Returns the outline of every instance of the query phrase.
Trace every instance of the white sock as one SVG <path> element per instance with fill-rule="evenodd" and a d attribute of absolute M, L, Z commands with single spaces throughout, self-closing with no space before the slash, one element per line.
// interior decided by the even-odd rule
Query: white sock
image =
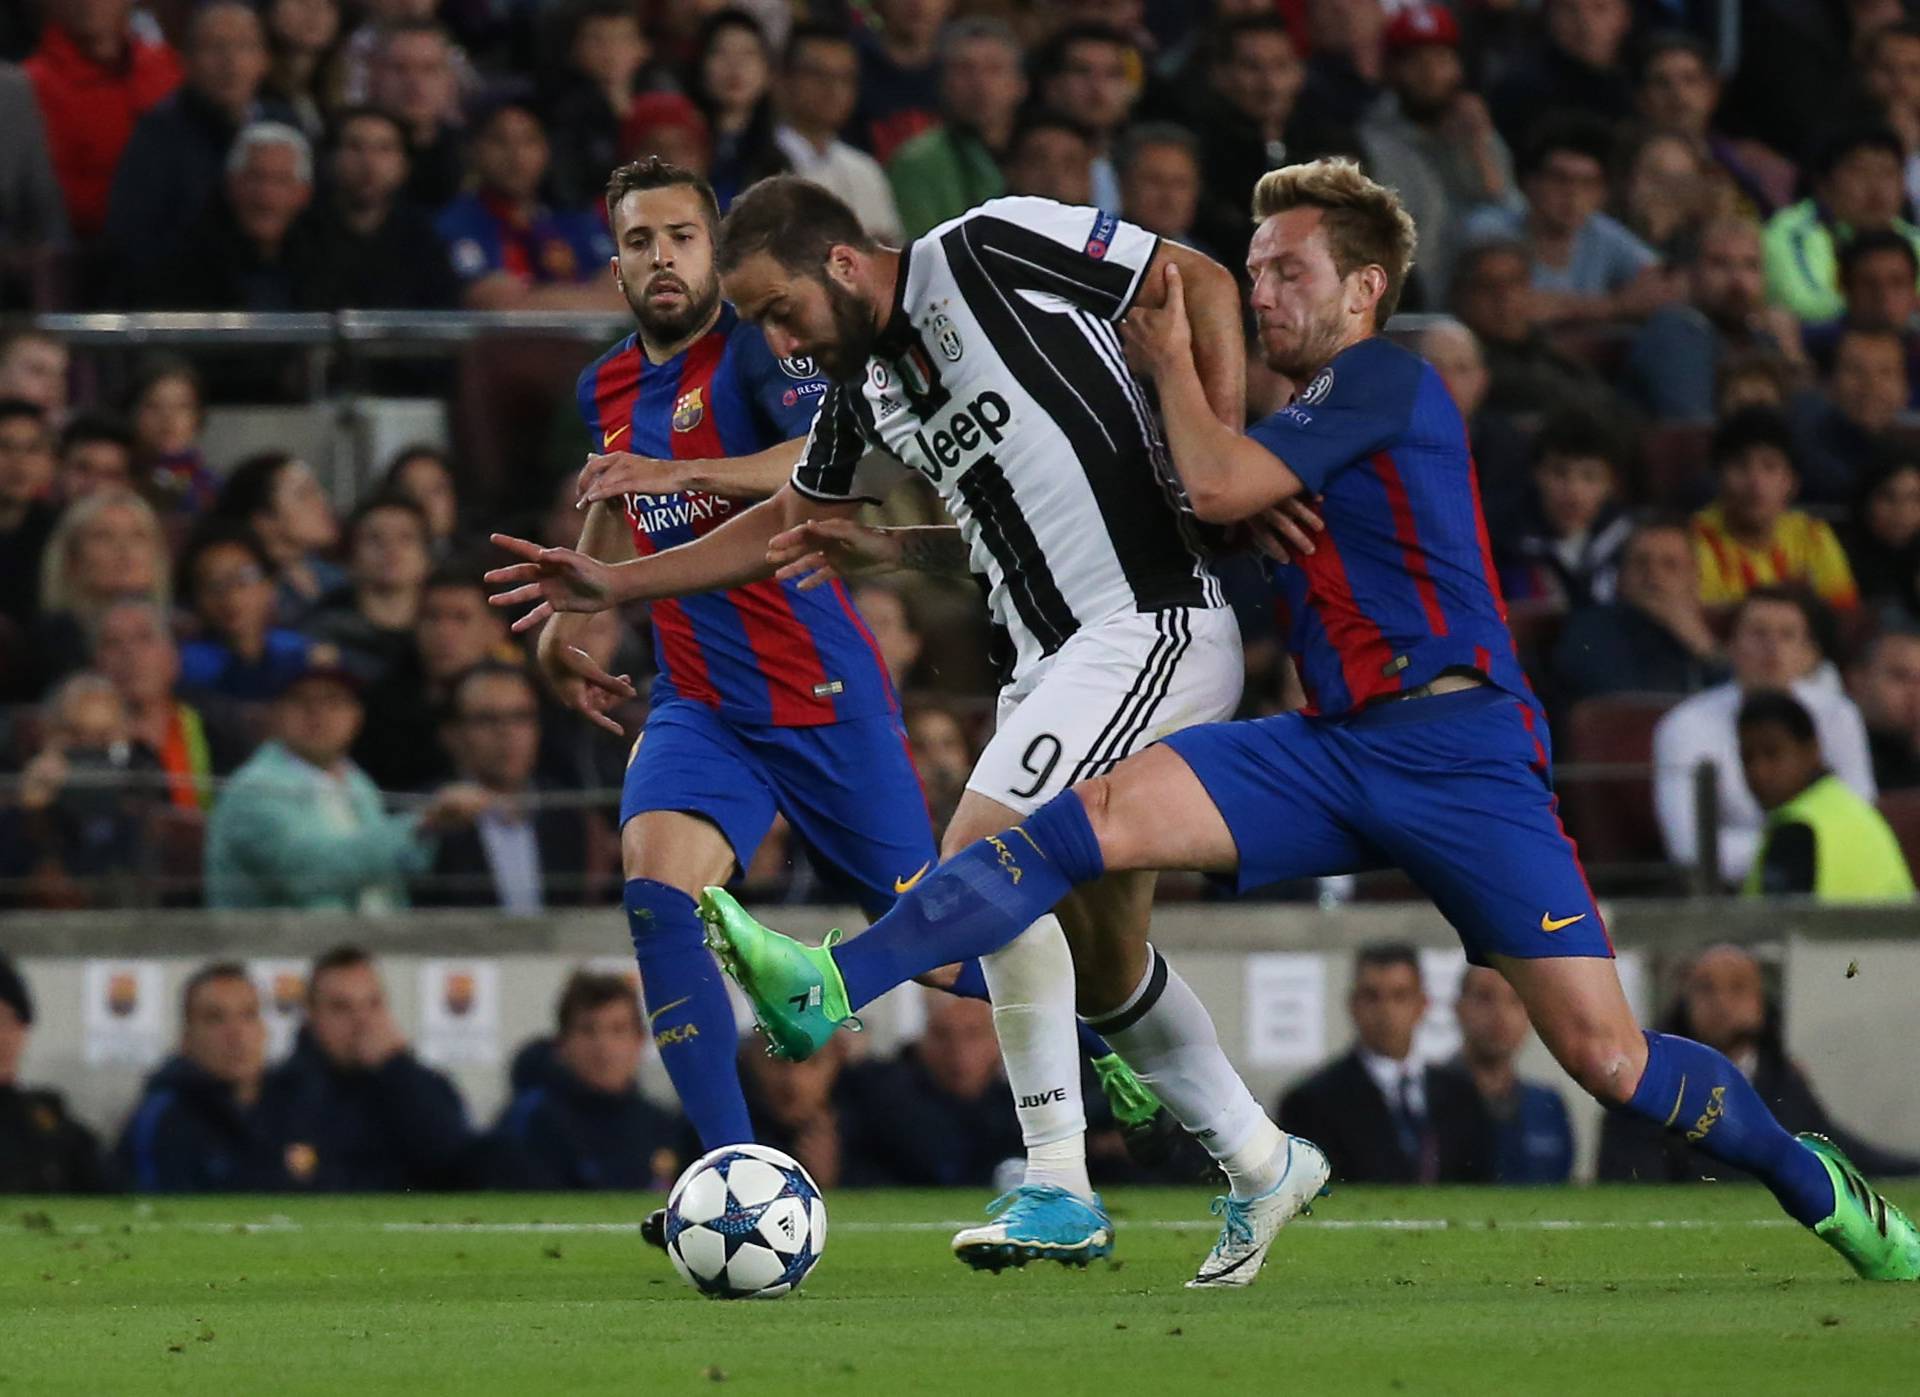
<path fill-rule="evenodd" d="M 1142 982 L 1119 1008 L 1091 1024 L 1223 1168 L 1236 1198 L 1252 1198 L 1275 1186 L 1285 1168 L 1287 1137 L 1267 1116 L 1221 1050 L 1212 1020 L 1198 997 L 1163 957 L 1149 946 L 1149 965 Z"/>
<path fill-rule="evenodd" d="M 1030 1185 L 1055 1185 L 1090 1200 L 1092 1193 L 1085 1158 L 1085 1117 L 1080 1085 L 1080 1058 L 1075 1011 L 1075 982 L 1070 950 L 1058 920 L 1050 914 L 1037 920 L 1019 937 L 981 962 L 992 1005 L 995 1027 L 1028 1154 L 1025 1182 Z"/>

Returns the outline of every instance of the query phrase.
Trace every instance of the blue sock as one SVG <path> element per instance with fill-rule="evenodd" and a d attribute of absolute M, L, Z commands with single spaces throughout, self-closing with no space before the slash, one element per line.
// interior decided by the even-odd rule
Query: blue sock
<path fill-rule="evenodd" d="M 982 968 L 976 959 L 961 964 L 956 980 L 944 991 L 957 997 L 986 1001 L 990 999 Z M 1112 1050 L 1106 1040 L 1083 1021 L 1077 1021 L 1079 1040 L 1083 1054 L 1089 1061 L 1096 1061 L 1111 1054 Z"/>
<path fill-rule="evenodd" d="M 894 987 L 942 966 L 974 960 L 1007 944 L 1079 884 L 1099 877 L 1105 868 L 1097 840 L 1078 796 L 1069 790 L 1012 829 L 973 844 L 929 873 L 882 918 L 833 953 L 855 1011 Z"/>
<path fill-rule="evenodd" d="M 625 882 L 624 900 L 656 1048 L 704 1150 L 754 1140 L 737 1068 L 738 1035 L 733 1011 L 718 964 L 708 949 L 694 899 L 678 889 L 650 879 L 636 878 Z"/>
<path fill-rule="evenodd" d="M 1722 1054 L 1706 1045 L 1681 1037 L 1645 1031 L 1649 1054 L 1646 1070 L 1626 1109 L 1685 1136 L 1689 1144 L 1715 1159 L 1754 1174 L 1766 1184 L 1790 1216 L 1808 1227 L 1828 1217 L 1836 1204 L 1829 1174 L 1815 1155 L 1781 1127 L 1740 1070 Z"/>

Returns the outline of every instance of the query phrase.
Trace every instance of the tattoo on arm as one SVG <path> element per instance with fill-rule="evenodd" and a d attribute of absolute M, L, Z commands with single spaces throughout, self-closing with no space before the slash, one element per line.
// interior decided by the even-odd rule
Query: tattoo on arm
<path fill-rule="evenodd" d="M 902 538 L 901 561 L 904 567 L 913 571 L 964 578 L 971 575 L 967 548 L 958 528 L 951 526 L 920 526 L 903 528 L 896 531 Z"/>

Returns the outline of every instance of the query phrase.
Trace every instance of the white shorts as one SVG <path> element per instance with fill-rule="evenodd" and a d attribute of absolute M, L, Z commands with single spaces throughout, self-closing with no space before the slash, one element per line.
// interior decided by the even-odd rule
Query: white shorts
<path fill-rule="evenodd" d="M 1230 718 L 1238 705 L 1245 675 L 1237 621 L 1230 609 L 1182 608 L 1148 613 L 1125 614 L 1075 632 L 1060 649 L 999 693 L 995 732 L 969 777 L 967 788 L 1025 815 L 1075 783 L 1104 773 L 1133 752 L 1176 730 Z"/>

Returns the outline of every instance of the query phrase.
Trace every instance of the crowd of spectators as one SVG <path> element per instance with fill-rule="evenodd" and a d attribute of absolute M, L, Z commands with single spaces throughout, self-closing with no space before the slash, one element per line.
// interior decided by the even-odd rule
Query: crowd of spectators
<path fill-rule="evenodd" d="M 654 153 L 707 173 L 725 203 L 767 173 L 793 169 L 834 188 L 881 239 L 908 238 L 1005 191 L 1096 203 L 1240 268 L 1252 183 L 1283 162 L 1348 155 L 1401 192 L 1421 232 L 1400 334 L 1436 364 L 1471 428 L 1494 560 L 1570 783 L 1584 761 L 1660 763 L 1637 833 L 1596 856 L 1686 866 L 1699 860 L 1692 764 L 1717 767 L 1720 878 L 1745 879 L 1765 816 L 1741 774 L 1738 712 L 1753 693 L 1789 686 L 1814 717 L 1822 765 L 1915 840 L 1920 772 L 1920 112 L 1920 25 L 1899 0 L 1822 5 L 1430 0 L 805 0 L 578 0 L 488 7 L 421 0 L 42 0 L 0 25 L 0 306 L 26 310 L 622 309 L 598 194 L 613 163 Z M 610 894 L 618 853 L 605 796 L 625 755 L 524 682 L 525 656 L 476 582 L 506 495 L 552 508 L 528 527 L 568 544 L 577 431 L 511 485 L 460 448 L 495 434 L 484 389 L 465 437 L 401 451 L 357 501 L 289 449 L 207 456 L 209 413 L 286 388 L 232 355 L 137 359 L 21 325 L 0 333 L 0 703 L 0 900 L 42 907 L 161 900 L 361 908 L 458 901 L 526 910 Z M 968 599 L 913 582 L 860 595 L 909 704 L 911 739 L 936 813 L 951 805 L 988 706 L 989 673 Z M 1240 561 L 1226 567 L 1249 641 L 1248 713 L 1282 707 L 1290 690 L 1256 575 Z M 1593 745 L 1590 715 L 1618 705 L 1679 705 L 1627 752 Z M 825 893 L 778 828 L 751 877 L 779 895 Z M 1248 414 L 1272 411 L 1288 388 L 1251 365 Z M 622 667 L 645 672 L 644 645 L 628 630 Z"/>
<path fill-rule="evenodd" d="M 475 1121 L 452 1078 L 419 1059 L 395 1021 L 377 963 L 363 950 L 345 945 L 318 956 L 305 976 L 302 1020 L 287 1056 L 270 1062 L 261 991 L 243 964 L 219 960 L 198 968 L 182 986 L 177 1045 L 149 1075 L 108 1142 L 70 1114 L 58 1093 L 24 1085 L 18 1071 L 35 1019 L 30 987 L 0 956 L 0 1192 L 326 1192 L 464 1188 L 661 1190 L 700 1150 L 683 1118 L 643 1093 L 639 1083 L 649 1037 L 630 977 L 578 970 L 561 987 L 551 1033 L 520 1045 L 508 1064 L 505 1103 L 491 1124 Z M 1516 1064 L 1530 1034 L 1524 1005 L 1496 971 L 1467 967 L 1451 1008 L 1461 1047 L 1444 1061 L 1426 1056 L 1417 1030 L 1430 1009 L 1419 957 L 1411 946 L 1377 943 L 1358 952 L 1348 1002 L 1353 1046 L 1291 1087 L 1276 1106 L 1283 1127 L 1319 1141 L 1347 1182 L 1531 1185 L 1567 1182 L 1576 1151 L 1566 1104 L 1554 1087 L 1522 1076 Z M 824 1187 L 985 1187 L 1023 1148 L 986 1004 L 929 993 L 924 1028 L 890 1055 L 865 1054 L 840 1035 L 805 1064 L 779 1061 L 745 1044 L 740 1062 L 756 1139 L 795 1156 Z M 1875 1173 L 1913 1174 L 1920 1162 L 1874 1146 L 1834 1123 L 1805 1072 L 1786 1057 L 1766 967 L 1745 949 L 1718 945 L 1684 964 L 1666 1024 L 1732 1055 L 1789 1129 L 1828 1133 Z M 1681 1145 L 1616 1114 L 1603 1122 L 1597 1169 L 1601 1180 L 1672 1182 L 1725 1174 Z M 1096 1182 L 1187 1181 L 1183 1158 L 1138 1164 L 1093 1091 L 1090 1154 Z"/>

